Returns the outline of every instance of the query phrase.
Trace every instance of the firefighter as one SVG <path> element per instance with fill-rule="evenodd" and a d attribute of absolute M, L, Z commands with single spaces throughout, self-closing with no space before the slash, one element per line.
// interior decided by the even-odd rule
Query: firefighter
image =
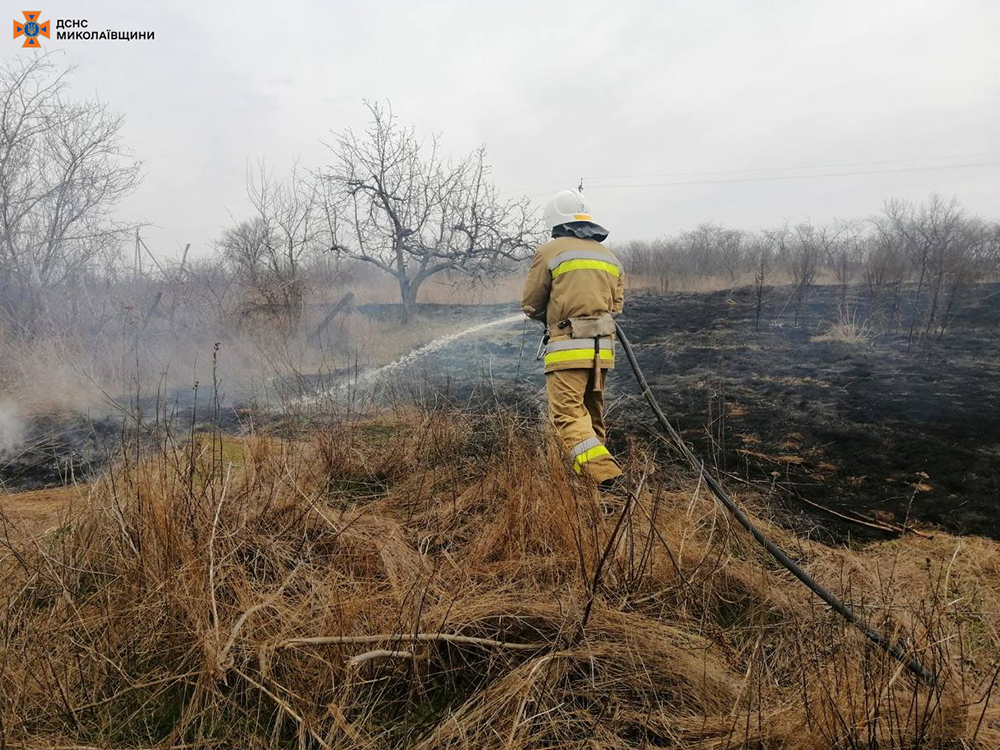
<path fill-rule="evenodd" d="M 531 318 L 545 324 L 544 368 L 550 417 L 575 472 L 591 478 L 605 488 L 616 485 L 621 475 L 620 467 L 605 446 L 606 431 L 603 416 L 605 382 L 608 370 L 614 367 L 614 314 L 621 313 L 623 305 L 623 268 L 617 258 L 601 244 L 610 233 L 593 220 L 587 200 L 579 190 L 568 189 L 558 192 L 545 207 L 545 225 L 550 228 L 552 239 L 539 247 L 533 258 L 522 292 L 522 310 Z"/>

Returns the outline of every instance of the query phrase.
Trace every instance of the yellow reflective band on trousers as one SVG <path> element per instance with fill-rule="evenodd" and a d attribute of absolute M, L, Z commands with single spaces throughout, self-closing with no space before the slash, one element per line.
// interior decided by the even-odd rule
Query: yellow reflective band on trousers
<path fill-rule="evenodd" d="M 545 366 L 562 362 L 577 360 L 586 360 L 593 361 L 594 357 L 594 350 L 592 346 L 591 348 L 573 349 L 552 352 L 545 355 Z M 614 350 L 602 349 L 600 353 L 602 361 L 614 363 Z"/>
<path fill-rule="evenodd" d="M 573 468 L 576 473 L 581 473 L 583 464 L 599 456 L 610 455 L 608 450 L 604 445 L 599 445 L 576 456 L 574 462 Z"/>
<path fill-rule="evenodd" d="M 553 278 L 570 271 L 581 270 L 598 270 L 603 271 L 617 278 L 621 274 L 618 266 L 613 263 L 594 259 L 576 259 L 563 262 L 556 266 L 552 271 Z"/>
<path fill-rule="evenodd" d="M 605 371 L 599 373 L 599 381 L 592 367 L 582 369 L 555 370 L 546 374 L 546 391 L 549 404 L 549 415 L 553 426 L 567 455 L 568 463 L 577 473 L 597 482 L 612 479 L 622 473 L 615 460 L 605 447 L 606 433 L 603 418 Z"/>

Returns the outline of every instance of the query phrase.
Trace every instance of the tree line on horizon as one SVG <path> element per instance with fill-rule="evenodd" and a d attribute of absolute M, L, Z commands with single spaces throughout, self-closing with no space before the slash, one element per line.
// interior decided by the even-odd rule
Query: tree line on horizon
<path fill-rule="evenodd" d="M 692 230 L 648 241 L 634 240 L 614 248 L 630 273 L 643 277 L 664 292 L 697 279 L 723 279 L 729 286 L 752 285 L 755 301 L 755 327 L 759 327 L 761 313 L 769 287 L 779 283 L 791 286 L 792 310 L 796 324 L 810 289 L 821 277 L 839 286 L 838 307 L 846 313 L 848 288 L 858 284 L 866 294 L 874 326 L 897 325 L 905 303 L 904 290 L 923 308 L 921 321 L 910 315 L 908 339 L 945 327 L 963 296 L 978 282 L 1000 278 L 1000 223 L 967 213 L 957 199 L 933 195 L 922 204 L 896 199 L 886 200 L 880 212 L 872 216 L 817 225 L 808 222 L 754 231 L 727 228 L 714 223 L 705 223 Z"/>
<path fill-rule="evenodd" d="M 114 208 L 141 185 L 142 165 L 124 145 L 124 120 L 101 102 L 70 99 L 67 87 L 69 73 L 44 56 L 9 63 L 0 73 L 0 326 L 8 336 L 34 336 L 48 329 L 87 325 L 99 333 L 119 311 L 128 307 L 143 328 L 154 315 L 172 323 L 196 295 L 215 317 L 269 318 L 296 325 L 310 290 L 331 287 L 340 278 L 388 277 L 397 288 L 402 320 L 408 320 L 426 281 L 443 273 L 468 285 L 485 284 L 513 273 L 545 237 L 528 199 L 504 200 L 493 183 L 484 147 L 459 158 L 448 157 L 438 137 L 423 138 L 399 121 L 388 105 L 366 102 L 371 120 L 365 132 L 341 131 L 328 143 L 330 162 L 307 170 L 296 165 L 282 178 L 261 164 L 247 172 L 247 208 L 221 233 L 208 258 L 167 262 L 151 253 L 141 238 L 142 225 L 114 219 Z M 795 322 L 811 288 L 822 275 L 840 285 L 842 307 L 850 285 L 860 284 L 867 292 L 873 314 L 895 322 L 901 314 L 904 287 L 914 284 L 916 298 L 928 300 L 919 320 L 911 314 L 909 339 L 944 325 L 963 295 L 979 281 L 1000 276 L 1000 223 L 967 214 L 956 199 L 933 196 L 920 205 L 892 199 L 874 216 L 822 225 L 806 223 L 751 232 L 708 223 L 675 235 L 611 245 L 624 262 L 629 278 L 666 292 L 705 277 L 754 288 L 758 327 L 770 286 L 790 284 Z"/>

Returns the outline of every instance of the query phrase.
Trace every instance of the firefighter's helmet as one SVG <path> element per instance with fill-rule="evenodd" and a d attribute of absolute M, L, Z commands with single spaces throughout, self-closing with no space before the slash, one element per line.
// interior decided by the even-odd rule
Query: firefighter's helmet
<path fill-rule="evenodd" d="M 544 210 L 545 225 L 550 229 L 560 225 L 578 221 L 594 222 L 591 215 L 589 203 L 583 193 L 575 189 L 565 189 L 556 193 L 548 202 Z"/>

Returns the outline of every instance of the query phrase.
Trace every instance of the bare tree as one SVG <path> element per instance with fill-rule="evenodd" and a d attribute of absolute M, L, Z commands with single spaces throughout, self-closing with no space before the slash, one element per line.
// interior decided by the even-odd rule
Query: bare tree
<path fill-rule="evenodd" d="M 984 240 L 982 253 L 987 274 L 994 277 L 1000 277 L 1000 222 L 993 222 L 986 227 L 984 231 Z"/>
<path fill-rule="evenodd" d="M 236 277 L 242 284 L 257 285 L 261 276 L 267 273 L 269 264 L 267 248 L 270 243 L 265 222 L 258 217 L 251 219 L 241 220 L 235 226 L 225 229 L 218 246 L 224 259 L 228 262 Z"/>
<path fill-rule="evenodd" d="M 287 179 L 277 182 L 261 163 L 247 174 L 247 194 L 253 210 L 253 217 L 238 222 L 224 232 L 219 248 L 242 284 L 253 296 L 244 303 L 244 313 L 265 313 L 284 318 L 289 322 L 297 321 L 302 311 L 303 293 L 300 265 L 326 242 L 325 228 L 317 186 L 314 181 L 304 179 L 297 167 L 293 167 Z"/>
<path fill-rule="evenodd" d="M 987 260 L 991 238 L 987 225 L 979 219 L 964 216 L 941 261 L 942 268 L 938 288 L 933 296 L 932 310 L 938 312 L 937 319 L 927 321 L 924 329 L 927 336 L 933 324 L 938 338 L 942 337 L 958 311 L 960 301 L 971 287 L 987 274 L 988 264 Z"/>
<path fill-rule="evenodd" d="M 721 226 L 710 222 L 706 222 L 699 225 L 693 230 L 685 231 L 679 236 L 675 251 L 678 255 L 685 256 L 686 263 L 690 271 L 700 276 L 706 277 L 718 273 L 721 265 L 718 250 L 718 236 L 723 230 Z"/>
<path fill-rule="evenodd" d="M 728 274 L 730 283 L 736 284 L 745 259 L 745 235 L 743 231 L 739 230 L 722 229 L 717 233 L 716 240 L 719 261 Z"/>
<path fill-rule="evenodd" d="M 873 325 L 879 330 L 888 327 L 894 330 L 898 320 L 900 295 L 906 272 L 906 261 L 904 239 L 894 228 L 891 222 L 883 217 L 875 217 L 869 222 L 875 231 L 865 238 L 862 247 L 864 278 L 870 299 L 870 315 Z M 888 301 L 889 309 L 887 316 L 884 309 Z"/>
<path fill-rule="evenodd" d="M 677 259 L 676 244 L 670 244 L 664 239 L 650 240 L 631 240 L 623 245 L 614 247 L 615 252 L 625 265 L 632 279 L 656 279 L 661 292 L 665 293 L 669 292 L 672 271 Z"/>
<path fill-rule="evenodd" d="M 856 277 L 860 268 L 863 240 L 863 229 L 860 223 L 854 222 L 847 222 L 834 231 L 822 233 L 827 261 L 832 269 L 839 285 L 839 295 L 838 304 L 842 315 L 846 314 L 847 298 L 847 288 Z"/>
<path fill-rule="evenodd" d="M 922 296 L 926 288 L 931 298 L 927 311 L 923 316 L 924 326 L 923 336 L 927 335 L 938 313 L 946 270 L 955 249 L 954 244 L 959 240 L 964 219 L 964 215 L 956 199 L 947 200 L 935 194 L 926 204 L 918 207 L 896 200 L 887 202 L 884 211 L 887 218 L 904 239 L 907 252 L 918 275 L 918 282 L 913 295 L 911 317 L 907 339 L 907 350 L 911 348 L 916 328 L 921 315 Z"/>
<path fill-rule="evenodd" d="M 660 237 L 650 243 L 650 266 L 654 275 L 659 279 L 660 291 L 665 294 L 670 291 L 672 281 L 679 272 L 683 274 L 683 269 L 679 268 L 681 259 L 681 249 L 678 242 L 668 237 Z"/>
<path fill-rule="evenodd" d="M 361 137 L 347 129 L 330 147 L 336 162 L 321 173 L 330 249 L 339 254 L 368 263 L 397 279 L 404 320 L 408 320 L 423 282 L 438 273 L 458 270 L 479 280 L 525 257 L 539 238 L 527 200 L 503 201 L 490 181 L 483 147 L 455 163 L 442 157 L 437 136 L 425 147 L 412 130 L 402 127 L 390 109 L 375 103 L 367 103 L 373 121 Z"/>
<path fill-rule="evenodd" d="M 624 262 L 629 270 L 630 275 L 637 277 L 645 277 L 653 275 L 654 263 L 654 253 L 650 242 L 645 240 L 631 240 L 623 245 L 615 245 L 614 250 L 618 258 Z"/>
<path fill-rule="evenodd" d="M 93 101 L 74 101 L 64 98 L 68 70 L 58 70 L 47 55 L 16 60 L 0 70 L 0 286 L 6 287 L 5 308 L 20 330 L 33 330 L 45 320 L 46 290 L 84 271 L 98 256 L 115 252 L 136 227 L 112 221 L 111 214 L 116 205 L 139 185 L 141 164 L 125 150 L 122 140 L 123 118 L 110 113 L 106 105 Z"/>
<path fill-rule="evenodd" d="M 754 275 L 754 294 L 755 308 L 754 329 L 758 332 L 763 309 L 769 298 L 769 283 L 774 270 L 775 250 L 783 245 L 787 231 L 785 227 L 779 229 L 764 231 L 753 235 L 749 243 L 748 256 Z"/>
<path fill-rule="evenodd" d="M 825 230 L 815 228 L 812 224 L 804 223 L 796 226 L 792 232 L 790 241 L 783 246 L 783 259 L 793 283 L 793 289 L 790 301 L 794 301 L 794 325 L 798 325 L 801 309 L 804 304 L 817 273 L 820 259 L 826 243 Z"/>
<path fill-rule="evenodd" d="M 983 222 L 981 243 L 979 250 L 984 276 L 993 279 L 1000 278 L 1000 222 Z"/>

